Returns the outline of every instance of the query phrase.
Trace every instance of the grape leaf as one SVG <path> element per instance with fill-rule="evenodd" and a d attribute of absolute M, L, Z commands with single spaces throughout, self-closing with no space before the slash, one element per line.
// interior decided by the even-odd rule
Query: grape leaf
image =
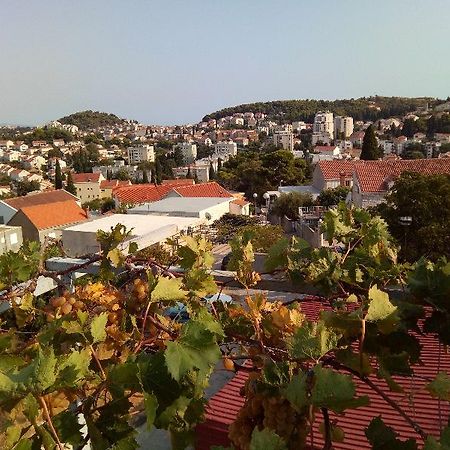
<path fill-rule="evenodd" d="M 333 410 L 337 413 L 341 413 L 348 408 L 354 408 L 367 405 L 370 402 L 367 396 L 355 398 L 355 386 L 350 376 L 339 373 L 327 368 L 324 368 L 320 365 L 316 365 L 314 369 L 314 383 L 311 392 L 311 400 L 312 404 L 318 407 L 322 407 Z"/>
<path fill-rule="evenodd" d="M 83 442 L 83 436 L 81 431 L 82 425 L 78 423 L 77 415 L 70 411 L 63 411 L 52 418 L 53 423 L 57 431 L 59 437 L 62 442 L 69 444 L 76 448 Z"/>
<path fill-rule="evenodd" d="M 318 321 L 317 323 L 305 321 L 303 325 L 297 329 L 293 337 L 288 342 L 288 349 L 291 357 L 299 359 L 312 359 L 317 360 L 336 347 L 340 336 L 334 332 L 331 328 L 326 327 L 323 321 Z"/>
<path fill-rule="evenodd" d="M 163 276 L 159 276 L 156 284 L 154 288 L 151 293 L 151 299 L 153 302 L 162 301 L 180 301 L 185 300 L 187 293 L 188 292 L 182 289 L 182 279 L 178 278 L 168 278 Z"/>
<path fill-rule="evenodd" d="M 89 371 L 89 367 L 91 360 L 91 354 L 90 349 L 86 348 L 79 351 L 73 350 L 70 354 L 59 359 L 58 365 L 59 367 L 59 381 L 60 385 L 72 386 L 85 378 Z"/>
<path fill-rule="evenodd" d="M 393 429 L 384 423 L 380 416 L 378 416 L 371 421 L 365 432 L 367 438 L 372 446 L 372 450 L 417 450 L 417 444 L 413 439 L 409 439 L 406 441 L 397 440 L 398 434 Z"/>
<path fill-rule="evenodd" d="M 286 398 L 298 412 L 302 412 L 309 404 L 307 393 L 307 377 L 305 373 L 303 373 L 294 376 L 284 391 L 284 395 Z"/>
<path fill-rule="evenodd" d="M 395 313 L 398 308 L 390 302 L 388 294 L 378 289 L 376 285 L 370 288 L 369 293 L 370 304 L 366 315 L 364 320 L 375 322 L 384 320 Z"/>
<path fill-rule="evenodd" d="M 263 430 L 259 431 L 257 427 L 255 427 L 252 433 L 252 435 L 249 450 L 287 450 L 287 446 L 284 440 L 273 431 L 271 429 L 265 428 Z"/>
<path fill-rule="evenodd" d="M 150 393 L 144 392 L 144 404 L 146 416 L 147 429 L 150 430 L 152 427 L 154 423 L 156 417 L 156 413 L 158 406 L 158 401 L 156 396 L 152 393 Z"/>
<path fill-rule="evenodd" d="M 102 342 L 106 339 L 106 331 L 105 329 L 108 318 L 108 313 L 104 312 L 94 317 L 91 323 L 90 327 L 90 331 L 93 339 L 93 343 Z"/>
<path fill-rule="evenodd" d="M 450 401 L 450 378 L 446 372 L 439 372 L 433 381 L 426 385 L 426 389 L 430 392 L 431 396 L 443 400 Z"/>
<path fill-rule="evenodd" d="M 25 439 L 22 439 L 15 445 L 14 450 L 32 450 L 33 442 L 32 440 L 28 438 L 23 438 Z"/>
<path fill-rule="evenodd" d="M 272 271 L 279 267 L 286 267 L 288 263 L 288 259 L 287 255 L 290 245 L 290 241 L 286 238 L 282 238 L 270 247 L 268 251 L 268 255 L 264 265 L 265 270 Z"/>

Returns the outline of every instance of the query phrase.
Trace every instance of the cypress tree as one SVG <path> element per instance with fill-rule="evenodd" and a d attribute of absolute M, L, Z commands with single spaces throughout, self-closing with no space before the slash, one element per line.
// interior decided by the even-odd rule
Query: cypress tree
<path fill-rule="evenodd" d="M 148 175 L 147 170 L 143 170 L 143 174 L 142 183 L 146 184 L 149 183 Z"/>
<path fill-rule="evenodd" d="M 379 152 L 377 140 L 372 125 L 370 125 L 367 129 L 364 136 L 363 141 L 361 154 L 360 159 L 363 160 L 377 160 L 379 157 Z"/>
<path fill-rule="evenodd" d="M 210 162 L 209 173 L 209 178 L 210 180 L 214 180 L 216 178 L 216 174 L 214 169 L 213 164 L 214 163 Z"/>
<path fill-rule="evenodd" d="M 218 158 L 218 164 L 217 171 L 219 171 L 222 167 L 222 159 L 220 158 Z"/>
<path fill-rule="evenodd" d="M 74 184 L 71 172 L 69 171 L 67 176 L 66 189 L 68 192 L 74 195 L 76 195 L 76 188 Z"/>
<path fill-rule="evenodd" d="M 62 189 L 63 187 L 63 182 L 60 164 L 59 161 L 59 159 L 56 160 L 55 169 L 55 178 L 54 182 L 55 186 L 55 189 Z"/>
<path fill-rule="evenodd" d="M 191 169 L 189 165 L 188 170 L 186 175 L 186 179 L 191 179 L 192 177 L 191 173 Z"/>

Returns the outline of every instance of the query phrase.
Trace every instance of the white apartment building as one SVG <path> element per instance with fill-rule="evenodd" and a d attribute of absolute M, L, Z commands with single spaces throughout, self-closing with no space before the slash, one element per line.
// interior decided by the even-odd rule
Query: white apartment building
<path fill-rule="evenodd" d="M 302 130 L 306 129 L 306 123 L 302 121 L 295 121 L 292 123 L 292 127 L 294 131 L 299 132 Z"/>
<path fill-rule="evenodd" d="M 322 143 L 324 145 L 330 145 L 331 141 L 334 136 L 334 126 L 333 113 L 326 111 L 319 111 L 315 116 L 313 126 L 312 144 L 315 145 L 318 143 Z"/>
<path fill-rule="evenodd" d="M 184 142 L 176 144 L 173 147 L 174 152 L 176 148 L 180 149 L 182 153 L 184 162 L 185 164 L 189 164 L 195 161 L 197 157 L 197 146 L 195 143 L 185 142 Z"/>
<path fill-rule="evenodd" d="M 293 133 L 290 131 L 275 131 L 272 137 L 273 143 L 277 147 L 281 146 L 283 149 L 288 150 L 292 152 L 293 150 L 294 145 L 293 140 Z"/>
<path fill-rule="evenodd" d="M 237 145 L 235 142 L 231 141 L 218 141 L 214 146 L 214 152 L 215 156 L 220 157 L 227 156 L 225 157 L 236 156 L 237 154 Z"/>
<path fill-rule="evenodd" d="M 336 116 L 334 119 L 334 133 L 335 139 L 339 139 L 342 137 L 344 139 L 348 138 L 354 131 L 354 127 L 353 118 L 348 116 L 344 117 L 345 116 Z"/>
<path fill-rule="evenodd" d="M 332 134 L 331 136 L 329 132 L 313 132 L 312 137 L 312 145 L 314 146 L 318 144 L 327 145 L 331 145 L 332 139 Z"/>
<path fill-rule="evenodd" d="M 149 162 L 154 162 L 155 159 L 154 148 L 152 145 L 141 145 L 137 146 L 127 147 L 128 160 L 130 165 L 137 164 L 148 161 Z"/>

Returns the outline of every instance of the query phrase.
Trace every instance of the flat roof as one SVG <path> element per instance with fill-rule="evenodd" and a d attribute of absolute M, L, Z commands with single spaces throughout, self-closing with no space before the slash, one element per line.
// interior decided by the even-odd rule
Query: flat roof
<path fill-rule="evenodd" d="M 118 223 L 125 226 L 127 230 L 133 229 L 132 236 L 140 236 L 161 230 L 161 228 L 174 225 L 179 229 L 183 229 L 191 226 L 195 226 L 203 223 L 203 219 L 192 217 L 177 217 L 165 215 L 121 214 L 112 214 L 63 229 L 66 231 L 73 231 L 90 233 L 94 233 L 99 230 L 110 231 L 111 227 L 115 227 Z"/>
<path fill-rule="evenodd" d="M 235 198 L 211 197 L 168 197 L 158 201 L 145 203 L 129 209 L 130 213 L 137 212 L 141 214 L 147 212 L 176 213 L 196 213 L 223 203 L 228 203 Z"/>

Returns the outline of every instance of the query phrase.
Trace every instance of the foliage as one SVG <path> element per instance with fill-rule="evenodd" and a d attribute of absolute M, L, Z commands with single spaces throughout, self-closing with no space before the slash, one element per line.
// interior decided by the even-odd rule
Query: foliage
<path fill-rule="evenodd" d="M 229 213 L 225 213 L 222 217 L 218 219 L 212 224 L 212 228 L 215 230 L 216 234 L 215 240 L 221 243 L 225 243 L 229 241 L 238 233 L 244 228 L 248 226 L 257 226 L 260 224 L 260 220 L 256 216 L 237 215 Z"/>
<path fill-rule="evenodd" d="M 233 368 L 243 359 L 253 363 L 242 393 L 245 402 L 229 432 L 233 446 L 243 450 L 308 448 L 309 434 L 318 427 L 329 450 L 337 440 L 351 446 L 339 425 L 339 414 L 370 404 L 368 397 L 358 395 L 355 380 L 374 390 L 369 373 L 384 379 L 392 389 L 401 389 L 392 375 L 412 376 L 412 365 L 420 361 L 421 348 L 414 334 L 436 333 L 444 344 L 450 343 L 448 300 L 450 289 L 450 270 L 445 259 L 433 263 L 422 260 L 413 267 L 398 264 L 394 245 L 384 221 L 361 209 L 348 209 L 342 204 L 324 215 L 323 230 L 333 246 L 313 250 L 299 239 L 278 241 L 269 259 L 273 267 L 292 280 L 310 284 L 323 294 L 323 307 L 314 321 L 302 311 L 302 302 L 269 301 L 263 291 L 251 292 L 261 278 L 253 269 L 254 250 L 251 233 L 238 234 L 231 243 L 236 280 L 248 291 L 243 302 L 207 304 L 203 298 L 219 290 L 210 271 L 214 262 L 211 243 L 199 236 L 187 236 L 176 250 L 180 271 L 175 274 L 148 260 L 138 267 L 133 246 L 125 247 L 132 233 L 121 225 L 97 235 L 103 252 L 91 261 L 100 260 L 100 274 L 82 286 L 56 294 L 48 301 L 33 297 L 31 288 L 9 286 L 2 299 L 11 303 L 12 308 L 0 315 L 0 395 L 1 415 L 0 440 L 7 450 L 27 448 L 63 449 L 67 444 L 78 450 L 88 443 L 93 450 L 138 448 L 132 416 L 145 416 L 147 426 L 170 431 L 173 448 L 180 449 L 193 444 L 194 427 L 204 419 L 205 391 L 216 363 L 222 358 L 226 368 Z M 376 417 L 365 431 L 368 440 L 374 449 L 418 449 L 414 438 L 400 440 L 397 433 Z M 447 400 L 450 390 L 448 374 L 441 373 L 426 386 L 431 396 Z M 443 430 L 439 442 L 415 425 L 426 449 L 447 448 L 450 431 Z M 168 317 L 168 307 L 185 306 L 190 319 L 183 324 Z M 0 269 L 27 262 L 24 254 L 0 262 Z M 403 285 L 402 293 L 393 298 L 385 286 Z M 390 405 L 414 423 L 391 397 Z M 21 280 L 37 273 L 22 269 Z M 81 432 L 80 420 L 86 421 L 86 436 Z"/>
<path fill-rule="evenodd" d="M 292 220 L 298 219 L 299 215 L 299 208 L 313 205 L 312 195 L 298 192 L 292 192 L 285 194 L 284 193 L 279 196 L 272 205 L 271 212 L 279 217 L 283 217 L 285 216 Z"/>
<path fill-rule="evenodd" d="M 349 192 L 350 192 L 350 188 L 343 186 L 339 186 L 335 188 L 330 188 L 322 190 L 318 197 L 317 196 L 316 202 L 318 205 L 327 207 L 334 206 L 338 205 L 341 201 L 345 201 Z"/>
<path fill-rule="evenodd" d="M 450 223 L 450 176 L 445 174 L 433 175 L 423 175 L 416 173 L 403 173 L 395 182 L 386 198 L 386 202 L 377 206 L 375 212 L 383 217 L 389 225 L 390 233 L 402 244 L 401 257 L 413 262 L 423 256 L 435 260 L 441 256 L 450 257 L 450 233 L 448 224 Z M 413 220 L 409 226 L 402 225 L 400 217 L 410 216 Z"/>
<path fill-rule="evenodd" d="M 77 112 L 73 114 L 58 119 L 59 122 L 63 124 L 68 124 L 77 126 L 80 130 L 84 131 L 93 129 L 101 127 L 105 127 L 123 124 L 124 120 L 120 118 L 113 114 L 89 110 L 85 111 Z"/>
<path fill-rule="evenodd" d="M 225 162 L 217 174 L 217 178 L 219 182 L 229 189 L 241 192 L 245 192 L 247 198 L 252 198 L 253 193 L 257 193 L 259 199 L 268 190 L 275 190 L 282 183 L 286 185 L 295 185 L 300 184 L 305 181 L 305 170 L 306 164 L 304 160 L 299 159 L 295 159 L 291 152 L 284 150 L 276 150 L 268 152 L 258 152 L 246 151 L 240 152 L 234 157 Z"/>
<path fill-rule="evenodd" d="M 328 100 L 314 100 L 310 99 L 302 100 L 292 100 L 252 103 L 226 108 L 210 114 L 201 119 L 205 121 L 211 118 L 217 119 L 231 115 L 235 113 L 256 112 L 261 112 L 267 114 L 269 119 L 280 119 L 286 122 L 290 122 L 300 120 L 311 123 L 317 111 L 324 110 L 329 110 L 337 115 L 346 116 L 351 116 L 356 120 L 373 121 L 379 118 L 386 118 L 394 116 L 401 116 L 409 112 L 414 111 L 420 106 L 424 106 L 433 100 L 429 98 L 415 98 L 374 96 L 366 98 L 336 100 L 332 101 Z M 379 110 L 373 106 L 379 107 Z"/>
<path fill-rule="evenodd" d="M 17 196 L 24 196 L 31 192 L 38 191 L 40 190 L 40 183 L 37 181 L 31 181 L 26 180 L 22 181 L 18 181 L 18 182 L 14 184 Z"/>
<path fill-rule="evenodd" d="M 76 195 L 77 193 L 76 188 L 73 181 L 72 173 L 70 170 L 67 174 L 65 190 L 72 194 L 72 195 Z"/>
<path fill-rule="evenodd" d="M 57 161 L 56 159 L 55 170 L 55 178 L 54 182 L 55 186 L 55 189 L 62 189 L 63 187 L 63 182 L 60 164 L 58 159 Z"/>
<path fill-rule="evenodd" d="M 109 211 L 110 211 L 114 210 L 116 206 L 115 203 L 114 199 L 110 198 L 99 198 L 88 202 L 83 203 L 82 207 L 87 208 L 94 211 L 98 211 L 102 213 L 103 214 Z"/>
<path fill-rule="evenodd" d="M 380 151 L 378 147 L 378 143 L 374 131 L 373 126 L 369 125 L 365 132 L 362 145 L 362 149 L 360 157 L 361 160 L 377 160 L 381 156 Z"/>
<path fill-rule="evenodd" d="M 161 265 L 166 266 L 176 263 L 178 259 L 172 248 L 166 245 L 160 243 L 156 243 L 146 248 L 139 250 L 136 254 L 137 257 L 144 258 L 148 260 L 153 260 L 157 262 Z"/>

